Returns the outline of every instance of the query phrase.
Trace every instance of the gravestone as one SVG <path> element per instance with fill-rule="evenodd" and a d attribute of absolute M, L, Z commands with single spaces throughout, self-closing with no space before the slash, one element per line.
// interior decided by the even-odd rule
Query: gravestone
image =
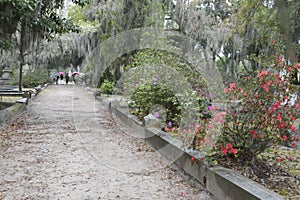
<path fill-rule="evenodd" d="M 16 86 L 12 86 L 12 70 L 4 68 L 3 70 L 2 68 L 0 75 L 1 73 L 0 82 L 0 90 L 5 91 L 5 90 L 9 91 L 14 90 L 18 91 L 18 88 Z"/>

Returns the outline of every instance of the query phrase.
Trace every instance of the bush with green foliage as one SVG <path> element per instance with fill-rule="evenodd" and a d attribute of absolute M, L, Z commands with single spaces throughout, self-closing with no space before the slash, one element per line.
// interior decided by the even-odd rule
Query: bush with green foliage
<path fill-rule="evenodd" d="M 210 117 L 208 109 L 210 96 L 205 82 L 198 69 L 190 63 L 183 57 L 170 52 L 158 50 L 152 50 L 149 49 L 140 51 L 133 55 L 129 64 L 125 67 L 125 71 L 128 71 L 127 78 L 123 85 L 125 85 L 125 93 L 130 93 L 130 112 L 135 115 L 141 120 L 145 116 L 149 114 L 149 109 L 153 106 L 158 104 L 166 109 L 166 123 L 172 124 L 172 126 L 178 126 L 182 124 L 181 120 L 188 121 L 190 120 L 186 119 L 192 117 L 193 119 Z M 189 113 L 193 113 L 194 116 L 189 116 Z"/>
<path fill-rule="evenodd" d="M 115 86 L 114 83 L 107 80 L 103 80 L 105 81 L 101 84 L 99 91 L 100 89 L 100 92 L 108 95 L 111 95 L 114 91 Z"/>
<path fill-rule="evenodd" d="M 23 87 L 27 88 L 31 88 L 35 87 L 39 85 L 42 85 L 50 81 L 50 77 L 48 76 L 48 72 L 45 70 L 36 70 L 32 72 L 28 71 L 23 77 L 22 84 Z"/>
<path fill-rule="evenodd" d="M 176 97 L 172 91 L 170 91 L 167 87 L 160 85 L 148 84 L 144 84 L 140 86 L 132 93 L 129 104 L 130 113 L 135 115 L 139 118 L 138 119 L 142 120 L 144 116 L 148 115 L 149 113 L 150 108 L 155 105 L 159 105 L 163 106 L 166 110 L 167 117 L 166 121 L 171 121 L 175 124 L 179 124 L 180 120 L 180 114 L 179 103 Z"/>

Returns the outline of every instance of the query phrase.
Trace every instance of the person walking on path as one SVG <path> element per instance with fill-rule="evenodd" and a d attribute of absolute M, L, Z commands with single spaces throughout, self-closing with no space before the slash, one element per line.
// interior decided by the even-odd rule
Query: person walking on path
<path fill-rule="evenodd" d="M 59 75 L 56 75 L 56 80 L 55 81 L 56 85 L 58 85 Z"/>
<path fill-rule="evenodd" d="M 65 76 L 66 85 L 68 85 L 69 79 L 69 74 L 67 72 Z"/>
<path fill-rule="evenodd" d="M 57 75 L 55 72 L 53 72 L 51 77 L 53 81 L 53 83 L 56 83 Z"/>
<path fill-rule="evenodd" d="M 162 165 L 164 160 L 159 157 L 138 139 L 132 136 L 129 128 L 123 125 L 113 118 L 111 114 L 83 88 L 76 85 L 72 87 L 64 85 L 57 87 L 49 85 L 27 105 L 27 109 L 17 118 L 0 131 L 1 142 L 0 149 L 0 199 L 6 200 L 11 199 L 145 199 L 152 199 L 156 200 L 167 199 L 212 200 L 211 196 L 200 187 L 192 187 L 189 180 L 174 169 Z"/>
<path fill-rule="evenodd" d="M 62 74 L 60 74 L 60 84 L 63 84 L 64 75 Z"/>

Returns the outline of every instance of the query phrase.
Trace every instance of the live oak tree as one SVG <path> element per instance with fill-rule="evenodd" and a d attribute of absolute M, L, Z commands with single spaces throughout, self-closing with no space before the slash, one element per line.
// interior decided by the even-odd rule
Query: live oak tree
<path fill-rule="evenodd" d="M 78 27 L 74 25 L 71 21 L 59 14 L 59 13 L 64 7 L 64 0 L 0 0 L 0 48 L 5 49 L 17 48 L 19 53 L 18 57 L 19 65 L 19 91 L 22 92 L 22 75 L 23 67 L 25 64 L 25 57 L 34 52 L 34 50 L 38 48 L 39 42 L 46 39 L 49 40 L 53 39 L 58 34 L 74 31 L 79 31 Z M 84 0 L 72 0 L 73 3 L 83 6 L 88 1 Z"/>

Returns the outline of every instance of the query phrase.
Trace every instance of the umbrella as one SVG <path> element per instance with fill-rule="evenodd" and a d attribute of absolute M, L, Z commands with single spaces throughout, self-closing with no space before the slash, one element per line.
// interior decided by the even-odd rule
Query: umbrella
<path fill-rule="evenodd" d="M 65 72 L 58 72 L 58 74 L 63 74 L 64 76 Z"/>
<path fill-rule="evenodd" d="M 70 75 L 72 76 L 79 75 L 79 72 L 74 72 Z"/>

